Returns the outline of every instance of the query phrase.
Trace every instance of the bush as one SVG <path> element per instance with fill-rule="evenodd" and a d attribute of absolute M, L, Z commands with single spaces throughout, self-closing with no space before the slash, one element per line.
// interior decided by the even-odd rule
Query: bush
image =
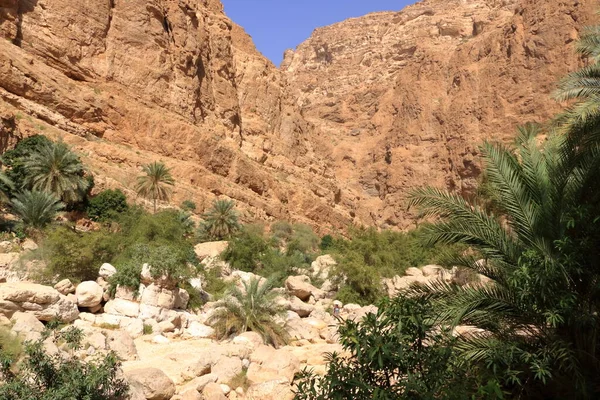
<path fill-rule="evenodd" d="M 222 255 L 223 260 L 230 264 L 232 268 L 244 271 L 256 273 L 269 278 L 276 285 L 282 284 L 287 276 L 298 274 L 309 267 L 314 258 L 314 250 L 318 244 L 318 238 L 307 225 L 291 225 L 286 222 L 277 222 L 271 228 L 272 238 L 265 237 L 264 230 L 261 226 L 245 226 L 240 233 L 229 242 L 229 246 Z"/>
<path fill-rule="evenodd" d="M 47 262 L 48 272 L 52 275 L 57 275 L 61 278 L 68 278 L 75 281 L 96 280 L 99 267 L 105 262 L 110 262 L 119 251 L 118 238 L 105 230 L 94 232 L 79 233 L 68 227 L 63 226 L 50 229 L 42 243 L 42 253 Z"/>
<path fill-rule="evenodd" d="M 193 201 L 189 200 L 184 200 L 186 201 L 183 201 L 180 207 L 183 211 L 191 212 L 195 211 L 197 207 L 195 203 Z"/>
<path fill-rule="evenodd" d="M 4 400 L 44 400 L 67 399 L 106 400 L 122 398 L 129 391 L 126 381 L 119 377 L 120 363 L 117 356 L 112 352 L 92 362 L 86 363 L 74 357 L 65 358 L 61 354 L 49 355 L 44 349 L 44 339 L 25 344 L 25 358 L 17 365 L 17 361 L 4 351 L 0 351 L 0 398 Z M 73 349 L 80 348 L 82 335 L 80 330 L 73 328 L 54 337 L 66 342 Z"/>
<path fill-rule="evenodd" d="M 140 263 L 129 260 L 129 261 L 117 266 L 116 268 L 117 272 L 109 278 L 109 291 L 112 297 L 114 296 L 118 285 L 129 288 L 133 290 L 134 294 L 137 294 L 141 283 L 142 264 Z"/>
<path fill-rule="evenodd" d="M 251 272 L 256 271 L 260 266 L 261 261 L 264 255 L 270 248 L 269 244 L 264 236 L 262 228 L 248 226 L 244 226 L 241 232 L 229 242 L 227 249 L 223 252 L 222 256 L 223 260 L 229 263 L 232 268 L 244 271 Z"/>
<path fill-rule="evenodd" d="M 97 221 L 106 221 L 113 220 L 120 214 L 128 210 L 128 206 L 126 196 L 121 190 L 118 189 L 114 190 L 105 190 L 90 199 L 87 206 L 87 213 L 90 219 Z"/>
<path fill-rule="evenodd" d="M 119 215 L 111 225 L 94 232 L 77 232 L 65 226 L 52 228 L 46 232 L 46 238 L 42 241 L 39 253 L 48 266 L 49 275 L 72 279 L 76 281 L 96 279 L 99 266 L 106 262 L 113 264 L 117 269 L 117 273 L 112 280 L 114 288 L 119 284 L 137 289 L 139 285 L 139 273 L 144 262 L 152 265 L 152 273 L 157 276 L 164 274 L 175 277 L 185 277 L 196 271 L 187 266 L 191 264 L 195 266 L 197 262 L 191 241 L 186 238 L 187 229 L 184 222 L 180 219 L 178 211 L 166 211 L 152 215 L 138 208 L 131 208 Z"/>
<path fill-rule="evenodd" d="M 422 237 L 421 230 L 414 230 L 407 233 L 387 231 L 378 232 L 372 229 L 356 229 L 350 232 L 351 239 L 332 239 L 332 243 L 329 249 L 338 263 L 335 274 L 338 278 L 338 282 L 341 286 L 338 298 L 345 302 L 351 301 L 360 304 L 367 304 L 375 302 L 383 295 L 381 279 L 404 274 L 409 267 L 420 267 L 424 265 L 438 262 L 447 253 L 455 253 L 464 250 L 465 246 L 431 245 Z"/>
<path fill-rule="evenodd" d="M 18 360 L 22 353 L 22 345 L 21 341 L 18 336 L 13 333 L 10 329 L 2 326 L 0 326 L 0 352 L 12 360 Z"/>
<path fill-rule="evenodd" d="M 333 236 L 332 236 L 328 234 L 326 235 L 325 235 L 321 238 L 321 242 L 319 246 L 321 250 L 325 251 L 332 247 L 334 242 Z"/>
<path fill-rule="evenodd" d="M 380 304 L 378 314 L 368 314 L 360 321 L 346 320 L 339 326 L 340 342 L 348 356 L 335 353 L 326 355 L 328 363 L 326 375 L 321 377 L 306 370 L 296 376 L 296 400 L 355 399 L 415 399 L 419 400 L 484 398 L 500 400 L 503 396 L 496 381 L 484 386 L 478 376 L 472 374 L 457 357 L 453 349 L 454 340 L 450 332 L 434 325 L 433 307 L 426 298 L 399 298 Z"/>

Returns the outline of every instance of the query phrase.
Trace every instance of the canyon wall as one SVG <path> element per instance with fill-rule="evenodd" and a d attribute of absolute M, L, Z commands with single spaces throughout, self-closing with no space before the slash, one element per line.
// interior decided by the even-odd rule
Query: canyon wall
<path fill-rule="evenodd" d="M 414 211 L 406 208 L 406 196 L 411 187 L 429 183 L 468 194 L 473 191 L 480 168 L 478 145 L 484 139 L 509 141 L 518 123 L 546 120 L 560 108 L 550 97 L 557 78 L 583 63 L 573 52 L 573 43 L 585 25 L 596 22 L 597 3 L 591 0 L 553 2 L 538 0 L 426 0 L 398 12 L 376 13 L 319 29 L 295 50 L 288 51 L 280 69 L 274 66 L 257 51 L 249 36 L 226 16 L 219 0 L 82 0 L 0 0 L 0 114 L 25 135 L 41 133 L 70 142 L 97 176 L 98 188 L 121 187 L 134 199 L 131 188 L 142 164 L 160 159 L 172 168 L 177 181 L 173 204 L 191 198 L 202 212 L 215 197 L 226 196 L 236 200 L 245 221 L 284 219 L 308 223 L 325 231 L 343 229 L 352 223 L 382 227 L 407 228 L 415 219 Z"/>

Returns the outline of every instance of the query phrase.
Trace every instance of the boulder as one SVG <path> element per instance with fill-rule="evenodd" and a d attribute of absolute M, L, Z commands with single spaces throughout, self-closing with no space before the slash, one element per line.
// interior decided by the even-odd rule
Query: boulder
<path fill-rule="evenodd" d="M 170 400 L 175 393 L 175 386 L 173 382 L 164 372 L 157 368 L 150 368 L 137 369 L 126 372 L 126 377 L 129 382 L 140 385 L 147 400 Z"/>
<path fill-rule="evenodd" d="M 423 267 L 422 268 L 422 274 L 426 277 L 436 277 L 440 276 L 443 272 L 444 268 L 438 265 L 427 265 Z"/>
<path fill-rule="evenodd" d="M 128 287 L 126 286 L 118 285 L 116 289 L 114 297 L 117 299 L 120 299 L 132 301 L 139 301 L 143 292 L 145 288 L 145 285 L 141 284 L 137 291 L 133 288 Z"/>
<path fill-rule="evenodd" d="M 108 263 L 105 263 L 100 267 L 98 275 L 103 278 L 106 279 L 110 278 L 112 276 L 117 273 L 117 271 L 115 267 Z"/>
<path fill-rule="evenodd" d="M 185 328 L 184 335 L 195 338 L 212 338 L 215 334 L 215 330 L 211 327 L 203 324 L 197 321 L 191 321 L 188 327 Z"/>
<path fill-rule="evenodd" d="M 288 380 L 283 379 L 281 380 L 274 380 L 250 386 L 245 396 L 245 400 L 290 400 L 294 399 L 294 394 Z"/>
<path fill-rule="evenodd" d="M 76 289 L 77 303 L 80 307 L 93 307 L 98 305 L 102 302 L 104 290 L 97 282 L 91 281 L 84 281 L 79 284 Z"/>
<path fill-rule="evenodd" d="M 141 303 L 146 305 L 153 306 L 161 308 L 169 309 L 173 309 L 176 303 L 176 290 L 169 289 L 161 287 L 153 283 L 146 287 L 143 292 L 141 298 Z"/>
<path fill-rule="evenodd" d="M 225 396 L 221 387 L 218 383 L 214 383 L 210 382 L 203 388 L 202 394 L 205 400 L 228 400 L 227 396 Z"/>
<path fill-rule="evenodd" d="M 218 379 L 218 376 L 214 374 L 210 373 L 201 376 L 192 380 L 194 381 L 196 385 L 196 389 L 198 392 L 202 392 L 205 387 L 210 383 L 216 383 Z"/>
<path fill-rule="evenodd" d="M 35 341 L 41 338 L 43 332 L 45 328 L 43 324 L 32 314 L 23 312 L 15 312 L 9 321 L 13 324 L 12 331 L 19 334 L 24 341 Z"/>
<path fill-rule="evenodd" d="M 247 345 L 253 348 L 256 348 L 264 344 L 264 340 L 261 335 L 255 332 L 249 331 L 241 334 L 233 338 L 232 342 L 235 344 Z"/>
<path fill-rule="evenodd" d="M 121 359 L 126 360 L 134 360 L 138 359 L 138 355 L 136 347 L 133 339 L 126 331 L 118 330 L 113 330 L 103 329 L 102 332 L 106 338 L 106 343 L 109 349 L 115 352 Z"/>
<path fill-rule="evenodd" d="M 423 272 L 418 268 L 414 267 L 410 267 L 405 271 L 405 275 L 410 276 L 423 276 Z"/>
<path fill-rule="evenodd" d="M 286 329 L 291 338 L 297 340 L 307 340 L 311 342 L 320 339 L 319 330 L 310 324 L 305 322 L 304 319 L 294 319 L 292 320 L 288 320 L 286 325 Z"/>
<path fill-rule="evenodd" d="M 28 312 L 34 315 L 38 320 L 43 321 L 58 320 L 64 323 L 70 322 L 78 318 L 79 312 L 76 305 L 55 289 L 47 286 L 25 282 L 17 282 L 0 284 L 0 313 L 10 318 L 16 311 Z"/>
<path fill-rule="evenodd" d="M 67 295 L 73 293 L 75 293 L 76 288 L 75 287 L 69 279 L 63 279 L 53 286 L 60 293 L 66 296 Z"/>
<path fill-rule="evenodd" d="M 130 317 L 137 317 L 140 311 L 140 307 L 139 303 L 127 300 L 117 298 L 107 302 L 104 306 L 104 312 L 109 314 L 120 315 Z"/>
<path fill-rule="evenodd" d="M 184 289 L 179 287 L 175 293 L 175 301 L 174 308 L 177 309 L 185 310 L 189 301 L 190 297 L 189 293 Z"/>
<path fill-rule="evenodd" d="M 284 379 L 291 383 L 294 375 L 299 369 L 300 363 L 298 359 L 292 352 L 287 349 L 275 349 L 269 346 L 261 345 L 250 355 L 250 366 L 247 373 L 247 378 L 251 384 L 260 383 L 276 379 Z"/>
<path fill-rule="evenodd" d="M 310 278 L 305 275 L 300 275 L 298 276 L 291 276 L 286 279 L 285 284 L 286 289 L 292 294 L 298 298 L 303 301 L 308 301 L 311 295 L 311 294 L 323 292 L 320 290 L 313 286 L 310 282 Z"/>
<path fill-rule="evenodd" d="M 38 245 L 31 239 L 30 238 L 26 238 L 21 245 L 21 246 L 24 251 L 33 251 L 38 249 Z"/>
<path fill-rule="evenodd" d="M 217 383 L 227 383 L 233 379 L 236 376 L 241 373 L 243 368 L 242 364 L 242 360 L 238 357 L 221 357 L 213 366 L 212 364 L 211 373 L 219 377 L 218 378 Z"/>
<path fill-rule="evenodd" d="M 197 244 L 194 248 L 196 255 L 201 262 L 208 257 L 213 258 L 218 257 L 228 246 L 228 241 L 215 241 L 213 242 L 206 242 Z"/>
<path fill-rule="evenodd" d="M 328 279 L 331 273 L 331 268 L 338 264 L 331 255 L 323 255 L 316 258 L 311 264 L 311 272 L 313 276 L 322 280 Z"/>
<path fill-rule="evenodd" d="M 295 295 L 291 300 L 289 309 L 294 312 L 298 314 L 301 317 L 307 317 L 312 313 L 315 308 L 313 305 L 305 303 L 297 297 Z"/>

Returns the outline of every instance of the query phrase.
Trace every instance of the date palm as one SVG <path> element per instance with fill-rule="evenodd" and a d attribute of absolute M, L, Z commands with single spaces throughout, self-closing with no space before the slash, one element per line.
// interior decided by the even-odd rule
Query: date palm
<path fill-rule="evenodd" d="M 564 130 L 569 130 L 575 128 L 585 128 L 587 124 L 596 125 L 600 119 L 600 26 L 585 27 L 581 37 L 576 46 L 576 51 L 583 56 L 588 58 L 589 64 L 582 68 L 569 74 L 559 82 L 558 88 L 553 96 L 559 101 L 577 101 L 557 118 L 558 125 Z"/>
<path fill-rule="evenodd" d="M 279 294 L 273 291 L 271 282 L 253 277 L 247 282 L 243 281 L 243 289 L 236 286 L 229 290 L 225 297 L 217 302 L 215 310 L 207 322 L 215 328 L 218 338 L 226 338 L 233 334 L 239 334 L 250 330 L 260 334 L 266 342 L 276 346 L 287 343 L 288 335 L 284 328 L 276 322 L 276 317 L 285 317 L 286 309 L 275 301 Z"/>
<path fill-rule="evenodd" d="M 26 228 L 37 230 L 43 228 L 55 218 L 58 212 L 64 208 L 64 204 L 54 195 L 50 193 L 35 190 L 33 191 L 25 191 L 16 195 L 12 202 L 13 211 L 21 218 Z"/>
<path fill-rule="evenodd" d="M 162 162 L 154 162 L 143 166 L 144 175 L 137 177 L 136 191 L 139 196 L 152 200 L 154 213 L 156 213 L 156 207 L 157 201 L 168 201 L 171 195 L 174 181 L 169 168 Z"/>
<path fill-rule="evenodd" d="M 427 228 L 432 242 L 461 243 L 468 245 L 475 253 L 447 259 L 448 264 L 470 269 L 491 279 L 490 285 L 458 287 L 438 282 L 425 289 L 412 288 L 413 293 L 436 297 L 440 307 L 440 321 L 445 323 L 473 325 L 482 329 L 485 333 L 464 338 L 458 343 L 465 360 L 474 363 L 480 362 L 504 373 L 502 382 L 509 386 L 526 383 L 525 396 L 558 396 L 545 398 L 585 398 L 599 395 L 600 350 L 600 189 L 597 184 L 600 162 L 598 146 L 582 149 L 579 141 L 586 135 L 555 135 L 541 147 L 532 129 L 521 129 L 515 149 L 487 143 L 481 148 L 488 182 L 494 195 L 496 215 L 477 200 L 470 202 L 457 195 L 433 188 L 418 189 L 412 196 L 412 204 L 422 207 L 426 215 L 439 217 L 441 221 Z"/>
<path fill-rule="evenodd" d="M 238 222 L 238 215 L 235 209 L 235 202 L 228 200 L 217 200 L 213 202 L 212 206 L 203 216 L 204 221 L 201 225 L 201 229 L 205 235 L 214 240 L 220 240 L 228 238 L 241 227 Z"/>
<path fill-rule="evenodd" d="M 65 143 L 61 142 L 56 143 L 50 142 L 39 147 L 39 149 L 24 160 L 24 168 L 26 172 L 24 183 L 26 188 L 37 191 L 44 191 L 53 194 L 67 204 L 77 203 L 83 199 L 90 183 L 84 177 L 85 171 L 84 167 L 79 158 Z"/>

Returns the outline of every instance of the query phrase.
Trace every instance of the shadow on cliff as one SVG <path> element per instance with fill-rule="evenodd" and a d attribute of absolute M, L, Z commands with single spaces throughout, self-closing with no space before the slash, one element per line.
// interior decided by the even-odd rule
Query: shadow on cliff
<path fill-rule="evenodd" d="M 32 12 L 38 4 L 38 0 L 17 0 L 14 8 L 8 8 L 8 13 L 14 12 L 15 16 L 16 28 L 16 34 L 12 41 L 12 43 L 20 47 L 22 42 L 23 37 L 22 32 L 23 16 L 27 13 Z M 0 20 L 0 26 L 6 19 L 4 18 Z M 0 0 L 0 6 L 4 1 Z"/>

